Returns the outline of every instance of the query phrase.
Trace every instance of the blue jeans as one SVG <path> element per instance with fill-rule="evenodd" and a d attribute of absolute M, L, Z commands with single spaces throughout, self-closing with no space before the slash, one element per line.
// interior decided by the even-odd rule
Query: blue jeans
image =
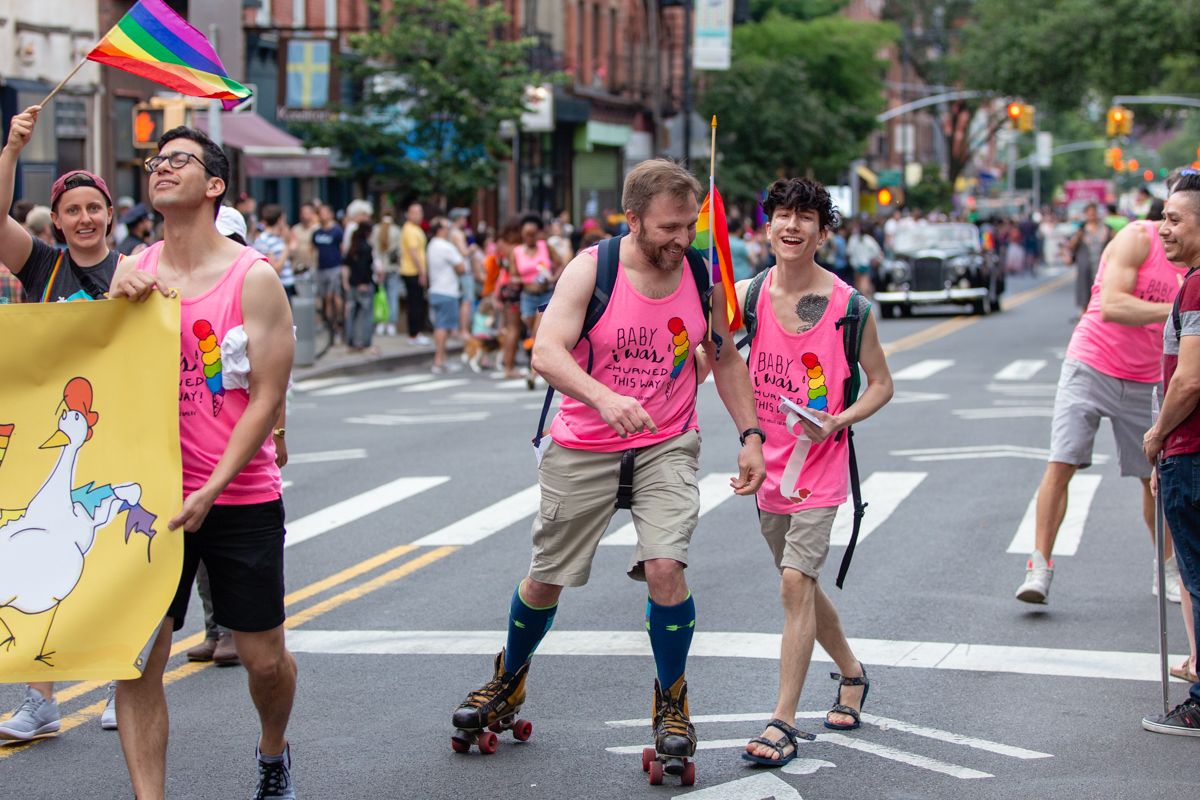
<path fill-rule="evenodd" d="M 375 290 L 371 284 L 352 287 L 347 298 L 347 322 L 346 327 L 347 345 L 354 348 L 366 348 L 371 346 L 374 325 L 373 318 L 373 302 Z"/>
<path fill-rule="evenodd" d="M 388 323 L 394 325 L 398 322 L 399 316 L 399 301 L 401 292 L 402 282 L 399 273 L 386 273 L 384 280 L 384 288 L 388 300 L 389 314 Z"/>
<path fill-rule="evenodd" d="M 1177 562 L 1183 582 L 1192 600 L 1193 630 L 1200 635 L 1200 453 L 1173 456 L 1163 460 L 1159 466 L 1159 492 L 1162 499 L 1165 517 L 1171 531 Z M 1190 696 L 1200 703 L 1200 682 L 1190 687 Z"/>

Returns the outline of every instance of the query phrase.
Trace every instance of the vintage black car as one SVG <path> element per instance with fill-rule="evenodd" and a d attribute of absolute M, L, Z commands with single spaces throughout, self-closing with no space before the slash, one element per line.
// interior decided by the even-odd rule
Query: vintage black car
<path fill-rule="evenodd" d="M 999 259 L 992 253 L 984 251 L 977 226 L 965 223 L 931 223 L 913 225 L 896 231 L 892 257 L 884 261 L 877 274 L 875 300 L 884 316 L 893 315 L 908 316 L 915 305 L 950 304 L 970 304 L 976 314 L 987 314 L 1001 309 L 1000 297 L 1005 288 L 1005 279 Z"/>

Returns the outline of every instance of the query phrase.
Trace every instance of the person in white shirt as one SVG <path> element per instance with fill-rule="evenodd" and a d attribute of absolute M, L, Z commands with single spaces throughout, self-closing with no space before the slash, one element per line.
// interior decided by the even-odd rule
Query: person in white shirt
<path fill-rule="evenodd" d="M 459 250 L 448 238 L 450 224 L 447 219 L 439 217 L 431 223 L 430 230 L 432 236 L 427 247 L 426 256 L 428 275 L 429 304 L 434 328 L 435 355 L 432 370 L 435 374 L 447 371 L 445 356 L 447 340 L 451 332 L 457 330 L 459 325 L 460 284 L 459 277 L 465 270 L 465 259 Z"/>
<path fill-rule="evenodd" d="M 861 222 L 856 220 L 851 225 L 851 232 L 847 244 L 847 257 L 855 276 L 855 286 L 858 291 L 869 297 L 873 294 L 874 284 L 872 278 L 873 268 L 878 266 L 882 260 L 883 256 L 882 250 L 873 236 L 863 231 Z"/>

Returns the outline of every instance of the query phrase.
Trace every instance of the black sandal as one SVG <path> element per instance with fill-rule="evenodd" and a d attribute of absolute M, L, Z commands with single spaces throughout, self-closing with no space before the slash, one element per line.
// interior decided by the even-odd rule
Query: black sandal
<path fill-rule="evenodd" d="M 854 721 L 850 725 L 837 724 L 830 722 L 827 714 L 824 724 L 826 728 L 834 730 L 853 730 L 859 728 L 861 724 L 860 719 L 861 708 L 865 705 L 870 686 L 870 681 L 866 674 L 865 667 L 860 663 L 860 667 L 864 674 L 860 677 L 845 677 L 838 673 L 830 673 L 831 678 L 840 682 L 835 702 L 829 713 L 839 713 L 852 717 Z M 841 703 L 841 688 L 846 686 L 860 686 L 864 687 L 859 709 L 855 709 Z"/>
<path fill-rule="evenodd" d="M 773 741 L 763 736 L 753 738 L 748 741 L 752 744 L 760 744 L 775 750 L 779 758 L 764 757 L 747 752 L 742 753 L 742 759 L 764 766 L 773 767 L 783 766 L 791 762 L 798 754 L 797 740 L 813 741 L 816 737 L 812 734 L 798 730 L 779 719 L 772 719 L 766 727 L 773 727 L 785 734 L 785 738 L 777 741 Z M 793 752 L 784 756 L 784 749 L 790 744 Z"/>

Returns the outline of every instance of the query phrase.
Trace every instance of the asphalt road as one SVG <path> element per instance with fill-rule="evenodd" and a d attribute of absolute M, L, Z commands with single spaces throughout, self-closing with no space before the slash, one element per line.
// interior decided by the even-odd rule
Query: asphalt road
<path fill-rule="evenodd" d="M 1193 741 L 1142 732 L 1139 718 L 1161 708 L 1151 544 L 1141 519 L 1137 482 L 1119 478 L 1108 424 L 1098 436 L 1098 463 L 1075 485 L 1072 510 L 1079 515 L 1065 536 L 1049 605 L 1041 610 L 1014 600 L 1029 547 L 1019 540 L 1045 461 L 1053 390 L 1071 328 L 1071 278 L 1012 281 L 1005 312 L 985 318 L 962 318 L 949 311 L 880 323 L 898 389 L 894 402 L 856 431 L 868 508 L 866 530 L 843 592 L 832 587 L 842 547 L 834 547 L 823 580 L 873 681 L 862 730 L 829 736 L 819 724 L 835 693 L 819 653 L 800 703 L 808 729 L 820 734 L 786 772 L 753 771 L 738 756 L 746 738 L 759 734 L 776 697 L 779 630 L 778 579 L 756 525 L 753 503 L 720 489 L 733 470 L 738 438 L 711 384 L 701 388 L 703 513 L 687 574 L 698 605 L 697 632 L 687 675 L 701 746 L 696 789 L 647 786 L 637 753 L 648 742 L 653 667 L 642 623 L 645 589 L 623 575 L 630 551 L 615 519 L 614 538 L 599 549 L 590 585 L 565 594 L 552 632 L 533 663 L 524 715 L 534 723 L 533 740 L 518 745 L 506 734 L 496 755 L 455 755 L 449 747 L 450 713 L 468 691 L 490 676 L 491 659 L 502 643 L 509 595 L 529 564 L 528 529 L 537 505 L 531 438 L 542 396 L 517 383 L 469 373 L 433 377 L 423 368 L 310 382 L 297 387 L 288 423 L 292 463 L 287 467 L 289 639 L 300 666 L 300 687 L 290 732 L 298 790 L 303 798 L 592 798 L 696 795 L 697 799 L 840 798 L 1174 797 L 1193 790 L 1180 765 L 1195 754 Z M 195 798 L 248 797 L 254 778 L 255 721 L 241 669 L 190 666 L 179 655 L 171 660 L 169 796 Z M 0 749 L 0 796 L 7 798 L 104 798 L 130 795 L 116 735 L 99 730 L 102 685 L 61 686 L 65 731 L 55 740 Z M 1187 650 L 1177 606 L 1169 608 L 1172 652 Z M 195 601 L 177 650 L 202 628 Z M 12 686 L 0 702 L 15 705 L 21 692 Z"/>

